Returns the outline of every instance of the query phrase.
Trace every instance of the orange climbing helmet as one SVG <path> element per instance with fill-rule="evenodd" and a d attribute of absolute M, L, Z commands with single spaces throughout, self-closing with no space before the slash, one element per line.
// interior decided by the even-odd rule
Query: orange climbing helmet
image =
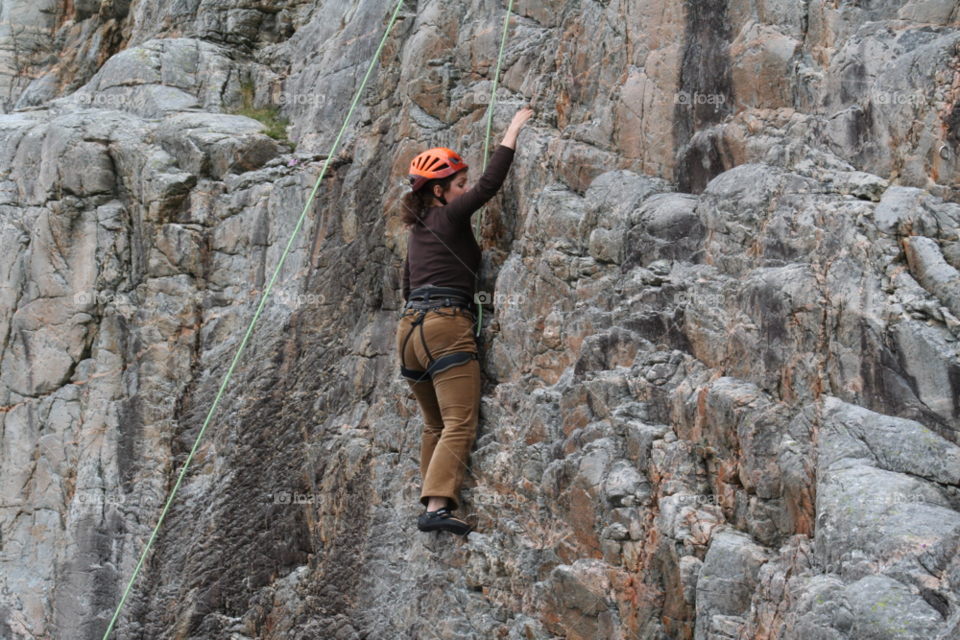
<path fill-rule="evenodd" d="M 457 153 L 447 148 L 437 147 L 423 152 L 416 156 L 411 162 L 409 175 L 413 191 L 418 191 L 428 180 L 444 178 L 469 167 Z"/>

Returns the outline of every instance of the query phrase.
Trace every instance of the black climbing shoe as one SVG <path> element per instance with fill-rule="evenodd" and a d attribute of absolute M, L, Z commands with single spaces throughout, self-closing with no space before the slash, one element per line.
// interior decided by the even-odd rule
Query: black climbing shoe
<path fill-rule="evenodd" d="M 418 518 L 418 529 L 422 530 L 421 527 L 426 523 L 429 513 L 426 508 L 425 508 Z"/>
<path fill-rule="evenodd" d="M 449 509 L 445 507 L 433 512 L 425 511 L 418 519 L 418 529 L 425 532 L 436 531 L 447 531 L 460 535 L 464 535 L 472 530 L 472 526 L 454 516 Z"/>

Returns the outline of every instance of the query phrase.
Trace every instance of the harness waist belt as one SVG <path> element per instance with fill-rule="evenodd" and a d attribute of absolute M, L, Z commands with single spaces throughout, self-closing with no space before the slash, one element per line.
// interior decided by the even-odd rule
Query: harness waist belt
<path fill-rule="evenodd" d="M 411 300 L 416 299 L 429 300 L 429 299 L 445 297 L 456 297 L 466 301 L 470 301 L 470 297 L 468 293 L 460 289 L 445 287 L 437 287 L 428 285 L 412 291 L 410 295 Z"/>
<path fill-rule="evenodd" d="M 425 286 L 411 292 L 409 299 L 404 308 L 409 309 L 433 309 L 445 306 L 457 306 L 464 307 L 473 313 L 475 308 L 474 303 L 466 292 L 454 288 Z"/>
<path fill-rule="evenodd" d="M 449 299 L 443 299 L 433 300 L 426 302 L 411 301 L 407 302 L 404 308 L 407 309 L 426 310 L 435 309 L 443 307 L 452 307 L 463 308 L 473 314 L 475 309 L 472 305 L 447 298 Z"/>

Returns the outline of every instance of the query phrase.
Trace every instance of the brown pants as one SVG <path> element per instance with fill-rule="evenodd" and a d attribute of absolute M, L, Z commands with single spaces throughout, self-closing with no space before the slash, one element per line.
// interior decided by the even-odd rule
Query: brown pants
<path fill-rule="evenodd" d="M 478 359 L 454 366 L 420 382 L 407 381 L 420 407 L 424 420 L 421 449 L 421 473 L 423 484 L 420 501 L 426 507 L 430 497 L 445 497 L 451 500 L 451 510 L 458 509 L 460 492 L 467 466 L 467 459 L 475 438 L 478 420 L 481 383 Z M 398 323 L 397 348 L 407 368 L 425 371 L 429 363 L 424 343 L 433 359 L 455 352 L 478 353 L 475 340 L 476 320 L 471 314 L 452 307 L 443 307 L 436 310 L 427 310 L 423 323 L 423 341 L 418 326 L 408 340 L 412 323 L 419 318 L 420 310 L 406 310 Z"/>

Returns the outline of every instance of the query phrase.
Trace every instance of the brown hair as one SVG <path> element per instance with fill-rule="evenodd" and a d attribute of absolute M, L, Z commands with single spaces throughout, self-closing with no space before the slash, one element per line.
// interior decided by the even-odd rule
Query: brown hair
<path fill-rule="evenodd" d="M 420 221 L 425 210 L 435 198 L 433 191 L 434 185 L 440 185 L 443 192 L 447 191 L 451 183 L 463 171 L 468 169 L 461 169 L 460 171 L 441 179 L 434 179 L 426 182 L 420 190 L 405 193 L 401 201 L 401 221 L 406 225 L 413 225 Z"/>

